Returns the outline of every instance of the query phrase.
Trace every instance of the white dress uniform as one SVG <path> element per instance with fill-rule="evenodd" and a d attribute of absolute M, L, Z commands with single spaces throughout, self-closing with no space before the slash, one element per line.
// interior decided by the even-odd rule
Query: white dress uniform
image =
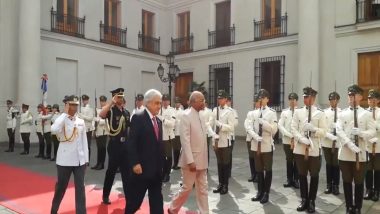
<path fill-rule="evenodd" d="M 51 127 L 52 123 L 51 118 L 52 120 L 53 114 L 51 113 L 49 113 L 45 115 L 42 114 L 42 111 L 39 116 L 39 117 L 42 121 L 42 131 L 44 134 L 52 132 L 51 131 Z"/>
<path fill-rule="evenodd" d="M 281 114 L 280 117 L 280 119 L 278 124 L 278 128 L 280 132 L 282 135 L 282 143 L 286 145 L 290 145 L 291 143 L 291 139 L 294 137 L 291 130 L 291 123 L 296 107 L 295 108 L 293 111 L 291 108 L 284 109 Z"/>
<path fill-rule="evenodd" d="M 131 120 L 133 116 L 133 115 L 139 112 L 144 110 L 145 108 L 146 107 L 142 105 L 142 106 L 134 108 L 131 115 Z"/>
<path fill-rule="evenodd" d="M 109 132 L 107 128 L 106 120 L 101 118 L 100 116 L 99 118 L 99 115 L 102 109 L 101 108 L 97 108 L 99 109 L 96 109 L 97 113 L 98 116 L 93 119 L 98 123 L 95 131 L 95 136 L 97 137 L 107 135 L 109 134 Z"/>
<path fill-rule="evenodd" d="M 261 109 L 254 110 L 251 114 L 247 115 L 247 131 L 253 138 L 251 145 L 251 151 L 257 151 L 258 145 L 258 140 L 260 136 L 258 135 L 259 129 L 259 118 L 262 113 L 262 119 L 267 122 L 263 122 L 262 131 L 261 152 L 263 153 L 268 152 L 272 152 L 274 148 L 273 137 L 276 133 L 278 129 L 277 120 L 277 116 L 275 110 L 268 107 L 264 107 L 260 110 Z"/>
<path fill-rule="evenodd" d="M 325 138 L 327 128 L 326 121 L 326 116 L 322 110 L 313 105 L 311 115 L 311 124 L 317 129 L 311 134 L 310 139 L 309 156 L 314 157 L 319 157 L 321 154 L 321 139 Z M 309 111 L 305 105 L 303 108 L 296 109 L 292 120 L 291 127 L 292 133 L 296 141 L 294 149 L 294 154 L 304 155 L 307 147 L 304 143 L 300 142 L 301 138 L 305 138 L 307 132 L 304 128 L 308 121 L 308 113 Z"/>
<path fill-rule="evenodd" d="M 351 134 L 352 130 L 354 127 L 354 112 L 353 108 L 347 108 L 342 111 L 338 118 L 337 127 L 337 134 L 339 138 L 342 145 L 339 151 L 339 160 L 344 161 L 356 161 L 356 153 L 350 149 L 354 141 L 354 135 Z M 366 162 L 367 160 L 366 154 L 367 148 L 367 144 L 366 140 L 370 139 L 376 135 L 376 126 L 374 121 L 370 112 L 366 110 L 359 106 L 357 108 L 357 112 L 358 128 L 361 130 L 359 136 L 358 148 L 360 149 L 359 156 L 359 162 Z"/>
<path fill-rule="evenodd" d="M 372 108 L 368 109 L 370 112 L 372 119 L 373 117 L 373 112 L 375 112 L 375 121 L 376 133 L 375 138 L 369 139 L 367 141 L 368 152 L 371 153 L 380 153 L 380 116 L 380 108 L 376 106 L 375 110 L 371 109 Z M 375 150 L 372 149 L 375 148 Z"/>
<path fill-rule="evenodd" d="M 331 148 L 332 148 L 333 142 L 332 138 L 333 139 L 335 138 L 334 134 L 333 134 L 336 123 L 334 126 L 334 122 L 335 110 L 332 108 L 330 107 L 326 109 L 325 108 L 324 112 L 326 116 L 326 122 L 327 130 L 325 138 L 322 141 L 322 147 Z M 339 108 L 337 108 L 337 114 L 339 117 L 339 114 L 343 111 Z M 334 148 L 338 149 L 340 147 L 340 143 L 336 143 Z"/>
<path fill-rule="evenodd" d="M 175 135 L 174 136 L 175 120 L 175 110 L 173 107 L 169 106 L 166 108 L 162 107 L 158 115 L 157 115 L 159 118 L 163 123 L 163 141 L 166 141 L 170 139 L 174 139 Z"/>
<path fill-rule="evenodd" d="M 66 113 L 62 113 L 51 127 L 52 133 L 56 134 L 58 138 L 61 142 L 58 150 L 57 157 L 56 161 L 57 165 L 64 166 L 81 166 L 88 162 L 89 162 L 89 155 L 87 143 L 86 130 L 85 124 L 84 120 L 76 116 L 71 121 Z M 74 139 L 70 142 L 63 142 L 68 139 L 73 135 Z M 74 129 L 76 130 L 74 133 Z"/>
<path fill-rule="evenodd" d="M 43 129 L 42 120 L 41 115 L 42 117 L 42 112 L 38 112 L 38 114 L 35 120 L 36 132 L 39 133 L 43 133 Z"/>
<path fill-rule="evenodd" d="M 32 114 L 28 111 L 24 112 L 26 113 L 21 113 L 20 118 L 20 133 L 30 133 L 32 129 L 33 122 L 33 118 Z"/>
<path fill-rule="evenodd" d="M 185 110 L 185 111 L 180 122 L 180 134 L 182 149 L 179 161 L 179 165 L 181 169 L 183 180 L 183 184 L 179 192 L 174 196 L 169 209 L 174 213 L 178 213 L 180 209 L 184 204 L 189 196 L 195 183 L 196 198 L 197 204 L 201 214 L 209 214 L 208 197 L 207 171 L 208 166 L 207 149 L 207 129 L 206 124 L 202 116 L 193 108 Z M 195 163 L 196 167 L 196 171 L 194 172 L 190 171 L 188 164 Z"/>
<path fill-rule="evenodd" d="M 232 110 L 226 105 L 223 107 L 215 107 L 212 112 L 212 115 L 209 122 L 211 127 L 214 127 L 214 130 L 216 129 L 217 123 L 216 125 L 217 117 L 217 108 L 219 108 L 219 115 L 220 129 L 218 134 L 219 136 L 218 144 L 218 148 L 223 148 L 230 147 L 231 145 L 231 138 L 232 134 L 234 131 L 234 127 L 236 122 L 234 114 Z M 211 136 L 215 136 L 215 131 L 211 131 Z M 213 146 L 215 146 L 215 139 L 213 139 L 213 143 L 212 141 Z"/>
<path fill-rule="evenodd" d="M 94 130 L 94 109 L 90 107 L 90 106 L 88 103 L 87 105 L 83 107 L 82 105 L 81 110 L 80 114 L 79 112 L 78 115 L 79 117 L 84 120 L 86 128 L 86 132 L 90 132 Z"/>
<path fill-rule="evenodd" d="M 7 112 L 7 120 L 6 125 L 7 129 L 12 129 L 14 131 L 16 127 L 16 118 L 15 114 L 18 112 L 14 107 L 10 107 L 10 108 Z"/>

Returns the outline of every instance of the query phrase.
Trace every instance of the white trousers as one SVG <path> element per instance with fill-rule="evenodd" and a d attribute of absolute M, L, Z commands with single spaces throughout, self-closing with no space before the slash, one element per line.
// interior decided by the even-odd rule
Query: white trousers
<path fill-rule="evenodd" d="M 193 188 L 195 182 L 196 199 L 199 210 L 201 214 L 209 214 L 208 194 L 207 170 L 199 170 L 192 172 L 187 168 L 181 168 L 182 178 L 183 184 L 181 188 L 177 194 L 173 198 L 169 208 L 171 212 L 177 214 L 188 198 Z"/>

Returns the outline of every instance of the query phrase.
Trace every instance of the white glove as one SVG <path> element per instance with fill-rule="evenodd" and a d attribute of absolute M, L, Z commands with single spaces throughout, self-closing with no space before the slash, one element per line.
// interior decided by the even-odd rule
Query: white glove
<path fill-rule="evenodd" d="M 284 135 L 290 138 L 293 138 L 293 136 L 290 132 L 286 131 L 285 130 Z"/>
<path fill-rule="evenodd" d="M 310 140 L 309 139 L 305 137 L 301 137 L 299 140 L 299 142 L 300 142 L 306 145 L 310 145 Z"/>
<path fill-rule="evenodd" d="M 222 125 L 222 123 L 218 120 L 215 121 L 216 126 L 221 127 Z"/>
<path fill-rule="evenodd" d="M 305 131 L 309 131 L 314 132 L 316 131 L 316 128 L 314 127 L 315 126 L 310 123 L 305 123 L 304 128 Z"/>
<path fill-rule="evenodd" d="M 352 128 L 351 133 L 353 135 L 358 135 L 358 137 L 361 133 L 361 132 L 360 128 L 354 128 L 356 127 Z"/>
<path fill-rule="evenodd" d="M 377 143 L 379 139 L 376 137 L 371 139 L 368 141 L 372 144 L 373 144 Z"/>
<path fill-rule="evenodd" d="M 359 153 L 361 151 L 360 148 L 357 147 L 353 142 L 349 142 L 348 144 L 347 142 L 347 146 L 352 152 L 356 153 Z"/>
<path fill-rule="evenodd" d="M 262 118 L 258 118 L 258 123 L 262 125 L 263 124 L 265 120 Z"/>
<path fill-rule="evenodd" d="M 256 139 L 256 141 L 261 142 L 263 141 L 263 138 L 260 136 L 259 135 Z"/>
<path fill-rule="evenodd" d="M 217 134 L 216 133 L 213 137 L 215 141 L 216 140 L 219 139 L 219 135 Z"/>
<path fill-rule="evenodd" d="M 332 141 L 337 141 L 338 137 L 334 135 L 331 134 L 331 136 L 330 134 L 328 138 Z"/>

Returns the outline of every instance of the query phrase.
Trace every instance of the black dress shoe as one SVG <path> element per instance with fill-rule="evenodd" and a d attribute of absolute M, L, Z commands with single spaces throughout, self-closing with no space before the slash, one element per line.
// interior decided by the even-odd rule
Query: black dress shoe
<path fill-rule="evenodd" d="M 376 190 L 373 195 L 372 200 L 372 201 L 376 202 L 380 200 L 379 199 L 380 191 L 378 190 Z"/>
<path fill-rule="evenodd" d="M 252 201 L 261 201 L 261 200 L 263 197 L 263 193 L 261 192 L 257 192 L 256 196 L 252 197 L 251 200 Z"/>
<path fill-rule="evenodd" d="M 214 189 L 213 192 L 214 193 L 220 193 L 221 189 L 222 189 L 222 185 L 220 184 L 217 186 L 218 187 Z"/>
<path fill-rule="evenodd" d="M 354 213 L 354 209 L 351 207 L 346 207 L 346 214 L 353 214 Z"/>
<path fill-rule="evenodd" d="M 26 155 L 30 153 L 25 151 L 23 152 L 21 152 L 20 155 Z"/>
<path fill-rule="evenodd" d="M 314 213 L 315 211 L 315 201 L 314 200 L 310 200 L 309 203 L 308 210 L 307 208 L 308 213 Z"/>
<path fill-rule="evenodd" d="M 253 177 L 250 177 L 248 180 L 248 182 L 253 182 Z"/>
<path fill-rule="evenodd" d="M 333 195 L 339 195 L 340 194 L 339 189 L 339 185 L 333 185 L 332 191 Z"/>
<path fill-rule="evenodd" d="M 256 183 L 258 182 L 258 177 L 256 176 L 253 178 L 253 182 Z"/>
<path fill-rule="evenodd" d="M 220 194 L 223 195 L 228 193 L 228 186 L 224 185 L 222 185 L 222 187 L 220 191 Z"/>
<path fill-rule="evenodd" d="M 328 184 L 324 192 L 326 194 L 331 194 L 332 192 L 332 185 L 330 184 Z"/>
<path fill-rule="evenodd" d="M 90 168 L 94 170 L 97 169 L 99 166 L 99 164 L 94 165 L 96 166 L 94 166 Z"/>
<path fill-rule="evenodd" d="M 299 189 L 300 188 L 299 181 L 300 180 L 294 180 L 293 185 L 293 186 L 295 189 Z"/>
<path fill-rule="evenodd" d="M 108 197 L 107 198 L 103 198 L 102 201 L 102 203 L 107 205 L 111 204 L 111 203 Z"/>
<path fill-rule="evenodd" d="M 371 200 L 373 196 L 373 190 L 371 189 L 367 189 L 365 195 L 363 199 L 366 200 Z"/>
<path fill-rule="evenodd" d="M 173 166 L 172 169 L 175 170 L 179 170 L 181 168 L 177 166 Z"/>
<path fill-rule="evenodd" d="M 285 188 L 288 188 L 293 186 L 293 181 L 289 180 L 287 180 L 287 183 L 283 184 L 284 189 Z"/>
<path fill-rule="evenodd" d="M 100 170 L 104 169 L 104 163 L 103 165 L 99 164 L 97 168 L 94 169 L 96 170 Z"/>
<path fill-rule="evenodd" d="M 264 204 L 268 202 L 269 200 L 269 193 L 265 192 L 262 197 L 260 201 L 261 204 Z"/>
<path fill-rule="evenodd" d="M 297 211 L 300 212 L 304 211 L 308 209 L 308 204 L 309 206 L 308 200 L 303 198 L 300 205 L 297 207 Z"/>
<path fill-rule="evenodd" d="M 361 214 L 361 209 L 357 208 L 356 208 L 353 213 L 356 214 Z"/>

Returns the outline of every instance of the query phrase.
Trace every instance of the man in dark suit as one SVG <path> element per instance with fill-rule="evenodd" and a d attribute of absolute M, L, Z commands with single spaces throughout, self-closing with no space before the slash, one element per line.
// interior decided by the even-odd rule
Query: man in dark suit
<path fill-rule="evenodd" d="M 130 165 L 130 175 L 127 183 L 128 189 L 126 197 L 126 205 L 125 214 L 134 214 L 140 207 L 146 192 L 148 189 L 149 197 L 150 213 L 155 214 L 163 214 L 163 205 L 162 186 L 163 160 L 162 127 L 162 123 L 157 117 L 161 107 L 161 94 L 158 90 L 151 89 L 146 92 L 144 96 L 144 102 L 146 109 L 135 114 L 131 122 L 130 133 L 130 137 L 127 143 L 128 157 Z"/>

